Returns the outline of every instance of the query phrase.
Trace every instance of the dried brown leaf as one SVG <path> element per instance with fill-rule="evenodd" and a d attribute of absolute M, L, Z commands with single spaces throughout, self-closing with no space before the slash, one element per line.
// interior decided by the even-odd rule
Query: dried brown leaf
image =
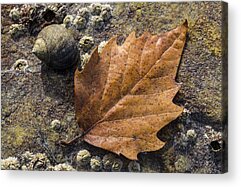
<path fill-rule="evenodd" d="M 166 33 L 157 35 L 152 35 L 146 32 L 140 37 L 136 38 L 134 31 L 128 36 L 123 45 L 118 46 L 116 42 L 116 37 L 112 37 L 99 55 L 97 47 L 93 52 L 83 71 L 76 70 L 75 75 L 75 93 L 76 115 L 79 124 L 84 133 L 83 139 L 87 142 L 93 145 L 113 152 L 117 154 L 121 154 L 130 159 L 137 160 L 137 153 L 157 150 L 163 147 L 165 143 L 161 141 L 157 138 L 157 132 L 166 125 L 178 117 L 182 113 L 183 108 L 174 104 L 172 100 L 180 88 L 179 84 L 175 82 L 175 78 L 186 38 L 187 28 L 187 22 Z"/>

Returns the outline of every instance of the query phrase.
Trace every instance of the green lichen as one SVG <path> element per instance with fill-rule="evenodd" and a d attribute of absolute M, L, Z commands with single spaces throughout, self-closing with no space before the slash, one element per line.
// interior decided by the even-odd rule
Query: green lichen
<path fill-rule="evenodd" d="M 206 16 L 204 16 L 196 19 L 196 27 L 194 27 L 195 25 L 190 29 L 190 38 L 191 42 L 196 42 L 199 40 L 200 40 L 204 43 L 203 44 L 210 52 L 219 57 L 221 57 L 221 46 L 222 48 L 221 41 L 221 27 L 215 22 L 209 22 L 206 20 L 210 19 Z M 202 27 L 202 29 L 198 29 L 201 27 Z"/>
<path fill-rule="evenodd" d="M 13 145 L 11 146 L 18 148 L 16 147 L 21 147 L 26 141 L 28 139 L 31 137 L 32 132 L 30 131 L 27 132 L 23 127 L 18 124 L 19 125 L 12 125 L 14 126 L 10 127 L 6 133 L 5 132 L 1 135 L 3 136 L 2 139 L 5 140 L 8 145 Z"/>

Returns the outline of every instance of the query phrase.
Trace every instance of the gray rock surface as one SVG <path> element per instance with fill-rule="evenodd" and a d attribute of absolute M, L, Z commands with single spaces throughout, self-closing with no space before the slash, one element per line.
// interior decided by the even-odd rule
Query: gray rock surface
<path fill-rule="evenodd" d="M 227 50 L 223 48 L 227 43 L 225 26 L 228 18 L 223 16 L 226 12 L 223 2 L 216 2 L 165 3 L 126 3 L 110 4 L 112 9 L 112 16 L 104 23 L 103 28 L 96 30 L 91 21 L 91 14 L 86 24 L 86 28 L 80 31 L 76 31 L 76 42 L 84 36 L 93 36 L 95 45 L 87 52 L 89 53 L 97 45 L 115 35 L 119 36 L 120 44 L 128 34 L 135 30 L 138 36 L 146 30 L 153 34 L 168 31 L 183 23 L 187 18 L 189 25 L 189 29 L 187 41 L 180 64 L 177 80 L 182 86 L 174 101 L 178 104 L 184 106 L 186 111 L 178 118 L 159 132 L 158 136 L 167 143 L 164 148 L 156 152 L 139 154 L 139 161 L 142 172 L 175 172 L 220 173 L 225 170 L 223 163 L 227 157 L 223 157 L 227 145 L 226 138 L 227 112 L 224 108 L 227 104 L 227 74 L 227 65 L 225 57 Z M 46 154 L 52 165 L 63 163 L 71 163 L 76 170 L 74 158 L 80 149 L 88 149 L 92 154 L 102 158 L 108 152 L 79 141 L 70 146 L 65 147 L 58 144 L 62 140 L 70 140 L 81 133 L 75 120 L 73 85 L 73 76 L 75 68 L 61 71 L 54 70 L 44 65 L 31 52 L 37 34 L 44 26 L 54 23 L 61 24 L 66 15 L 76 16 L 81 8 L 91 6 L 87 4 L 54 4 L 50 5 L 43 4 L 39 5 L 1 5 L 2 23 L 1 31 L 2 35 L 1 78 L 1 100 L 2 104 L 1 119 L 1 143 L 2 159 L 10 157 L 17 157 L 27 151 Z M 18 38 L 13 38 L 8 31 L 14 23 L 24 24 L 28 32 Z M 24 71 L 11 69 L 17 59 L 27 59 L 28 66 Z M 19 20 L 13 21 L 8 13 L 15 7 L 22 11 Z M 206 138 L 208 131 L 205 126 L 210 126 L 213 131 L 222 133 L 222 138 Z M 123 171 L 128 171 L 128 165 L 130 161 L 122 156 L 118 156 L 123 162 Z M 196 134 L 195 139 L 189 140 L 186 134 L 189 129 L 194 129 Z M 216 152 L 212 150 L 212 145 L 218 146 L 217 142 L 226 145 L 222 150 Z M 59 128 L 53 128 L 52 120 L 60 120 Z M 31 9 L 33 14 L 28 13 Z M 90 167 L 83 170 L 90 170 Z M 81 51 L 81 56 L 85 53 Z"/>

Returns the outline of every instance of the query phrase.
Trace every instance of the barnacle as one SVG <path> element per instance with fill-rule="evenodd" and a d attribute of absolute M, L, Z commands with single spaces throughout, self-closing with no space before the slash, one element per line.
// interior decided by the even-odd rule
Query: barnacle
<path fill-rule="evenodd" d="M 111 171 L 112 171 L 116 172 L 121 171 L 123 164 L 122 160 L 116 158 L 115 160 L 114 158 L 114 161 L 112 165 Z"/>
<path fill-rule="evenodd" d="M 78 11 L 78 15 L 86 19 L 87 21 L 89 19 L 90 13 L 88 9 L 84 7 L 84 8 L 79 9 Z"/>
<path fill-rule="evenodd" d="M 104 48 L 107 43 L 107 41 L 103 41 L 99 44 L 98 49 L 98 53 L 100 54 L 101 53 L 103 48 Z"/>
<path fill-rule="evenodd" d="M 20 37 L 24 35 L 26 31 L 26 29 L 23 24 L 13 24 L 10 26 L 9 33 L 14 39 L 15 39 Z"/>
<path fill-rule="evenodd" d="M 86 19 L 80 16 L 76 16 L 73 22 L 73 24 L 77 30 L 80 30 L 85 28 L 87 22 Z"/>
<path fill-rule="evenodd" d="M 51 125 L 51 129 L 52 127 L 55 131 L 59 131 L 61 128 L 61 122 L 58 120 L 56 119 L 52 121 L 50 125 Z"/>
<path fill-rule="evenodd" d="M 61 163 L 63 164 L 59 164 L 54 166 L 50 166 L 46 169 L 49 171 L 75 171 L 75 169 L 70 165 L 66 163 Z"/>
<path fill-rule="evenodd" d="M 129 172 L 140 172 L 141 170 L 141 168 L 140 164 L 136 161 L 130 161 L 129 165 L 128 163 L 128 168 Z"/>
<path fill-rule="evenodd" d="M 1 169 L 4 170 L 18 170 L 20 166 L 20 164 L 17 158 L 15 157 L 8 157 L 8 158 L 1 160 Z"/>
<path fill-rule="evenodd" d="M 72 26 L 73 22 L 74 19 L 72 15 L 66 15 L 63 21 L 63 25 L 64 24 L 66 28 L 68 28 Z"/>
<path fill-rule="evenodd" d="M 77 153 L 76 160 L 77 164 L 81 166 L 85 166 L 85 165 L 89 164 L 91 157 L 91 155 L 89 151 L 87 150 L 81 150 Z"/>
<path fill-rule="evenodd" d="M 115 160 L 115 156 L 112 154 L 106 154 L 103 158 L 102 160 L 104 168 L 104 169 L 109 170 L 113 169 L 112 168 L 112 166 Z"/>
<path fill-rule="evenodd" d="M 91 11 L 91 14 L 94 15 L 100 15 L 102 8 L 101 4 L 99 3 L 94 3 L 89 6 Z"/>
<path fill-rule="evenodd" d="M 174 164 L 175 166 L 176 171 L 179 172 L 183 173 L 183 172 L 187 171 L 188 167 L 189 167 L 188 158 L 184 156 L 181 155 Z"/>
<path fill-rule="evenodd" d="M 107 21 L 111 18 L 112 14 L 111 11 L 112 9 L 110 5 L 106 4 L 104 5 L 102 5 L 102 10 L 100 16 L 104 19 L 102 20 Z"/>
<path fill-rule="evenodd" d="M 21 10 L 20 12 L 19 8 L 14 7 L 14 8 L 10 10 L 9 17 L 14 21 L 18 21 L 20 19 L 21 15 Z"/>
<path fill-rule="evenodd" d="M 186 132 L 186 136 L 189 137 L 187 138 L 192 140 L 195 139 L 197 135 L 194 129 L 190 129 Z"/>
<path fill-rule="evenodd" d="M 28 68 L 28 61 L 24 59 L 17 59 L 19 60 L 15 60 L 17 61 L 12 65 L 11 70 L 24 71 Z"/>
<path fill-rule="evenodd" d="M 104 26 L 104 21 L 102 17 L 100 16 L 94 16 L 92 17 L 92 21 L 93 27 L 97 30 L 101 30 Z"/>
<path fill-rule="evenodd" d="M 79 42 L 80 48 L 85 52 L 86 52 L 91 49 L 94 44 L 94 40 L 93 37 L 87 36 L 85 36 L 81 38 Z"/>
<path fill-rule="evenodd" d="M 100 171 L 102 168 L 102 161 L 100 157 L 96 156 L 95 156 L 91 158 L 90 162 L 90 166 L 93 171 Z"/>

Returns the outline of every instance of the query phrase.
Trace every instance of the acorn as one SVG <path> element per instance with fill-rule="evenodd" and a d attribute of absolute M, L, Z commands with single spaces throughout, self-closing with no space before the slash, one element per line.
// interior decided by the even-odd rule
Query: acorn
<path fill-rule="evenodd" d="M 36 40 L 32 51 L 42 62 L 55 69 L 64 69 L 69 68 L 75 64 L 79 60 L 80 56 L 79 52 L 78 47 L 74 38 L 74 36 L 71 30 L 67 29 L 62 25 L 57 24 L 53 24 L 44 28 L 38 35 Z"/>

